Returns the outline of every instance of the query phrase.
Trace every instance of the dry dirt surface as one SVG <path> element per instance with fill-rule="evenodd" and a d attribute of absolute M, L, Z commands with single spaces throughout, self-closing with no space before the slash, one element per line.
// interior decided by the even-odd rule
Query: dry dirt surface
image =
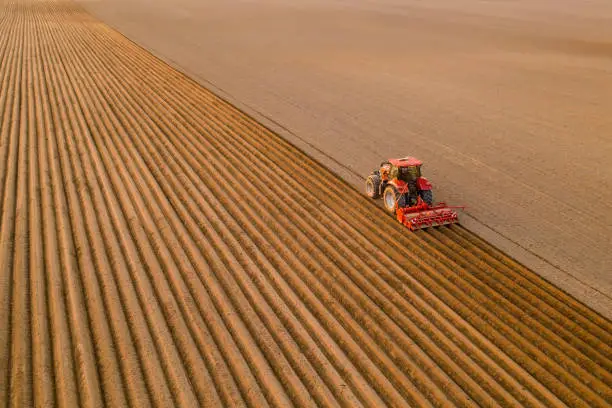
<path fill-rule="evenodd" d="M 466 225 L 533 268 L 538 273 L 612 317 L 612 9 L 610 0 L 261 0 L 84 0 L 88 9 L 132 39 L 204 82 L 209 83 L 285 127 L 284 138 L 300 137 L 308 154 L 323 153 L 320 160 L 341 176 L 361 187 L 363 179 L 382 159 L 410 154 L 423 159 L 440 199 L 468 206 Z"/>
<path fill-rule="evenodd" d="M 612 323 L 459 226 L 410 234 L 353 188 L 275 134 L 69 2 L 45 0 L 0 1 L 0 361 L 0 407 L 37 407 L 301 406 L 547 406 L 608 407 L 612 401 Z"/>

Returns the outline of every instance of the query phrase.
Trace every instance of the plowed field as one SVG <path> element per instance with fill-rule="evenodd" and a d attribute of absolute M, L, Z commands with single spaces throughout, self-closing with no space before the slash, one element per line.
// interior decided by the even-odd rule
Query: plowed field
<path fill-rule="evenodd" d="M 559 290 L 459 226 L 411 234 L 348 185 L 276 135 L 67 1 L 0 1 L 0 302 L 0 406 L 256 406 L 560 406 L 605 407 L 612 402 L 612 323 Z"/>

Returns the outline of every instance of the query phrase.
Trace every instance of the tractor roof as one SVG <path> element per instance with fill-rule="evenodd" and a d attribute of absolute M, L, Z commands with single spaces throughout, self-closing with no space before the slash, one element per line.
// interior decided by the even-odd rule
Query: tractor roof
<path fill-rule="evenodd" d="M 395 166 L 400 167 L 417 166 L 422 165 L 421 161 L 413 157 L 402 157 L 404 158 L 394 159 L 389 159 L 389 163 L 390 163 Z"/>

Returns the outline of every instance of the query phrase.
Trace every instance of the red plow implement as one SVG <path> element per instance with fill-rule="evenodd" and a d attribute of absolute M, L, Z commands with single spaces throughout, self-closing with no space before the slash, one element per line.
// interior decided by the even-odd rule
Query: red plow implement
<path fill-rule="evenodd" d="M 458 213 L 454 209 L 463 207 L 450 207 L 443 203 L 439 203 L 433 206 L 430 206 L 420 199 L 415 206 L 407 207 L 398 207 L 396 210 L 396 216 L 398 221 L 413 231 L 425 228 L 453 224 L 458 222 Z"/>

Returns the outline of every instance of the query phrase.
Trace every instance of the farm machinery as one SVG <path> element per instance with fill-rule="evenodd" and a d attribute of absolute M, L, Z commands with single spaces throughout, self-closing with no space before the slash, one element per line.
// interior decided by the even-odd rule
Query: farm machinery
<path fill-rule="evenodd" d="M 431 183 L 421 175 L 422 161 L 412 157 L 406 157 L 398 159 L 390 159 L 382 163 L 378 169 L 372 172 L 366 181 L 366 194 L 373 199 L 382 198 L 384 208 L 389 213 L 395 215 L 398 221 L 413 231 L 425 228 L 458 223 L 458 215 L 455 209 L 460 207 L 451 207 L 443 203 L 434 203 Z"/>

